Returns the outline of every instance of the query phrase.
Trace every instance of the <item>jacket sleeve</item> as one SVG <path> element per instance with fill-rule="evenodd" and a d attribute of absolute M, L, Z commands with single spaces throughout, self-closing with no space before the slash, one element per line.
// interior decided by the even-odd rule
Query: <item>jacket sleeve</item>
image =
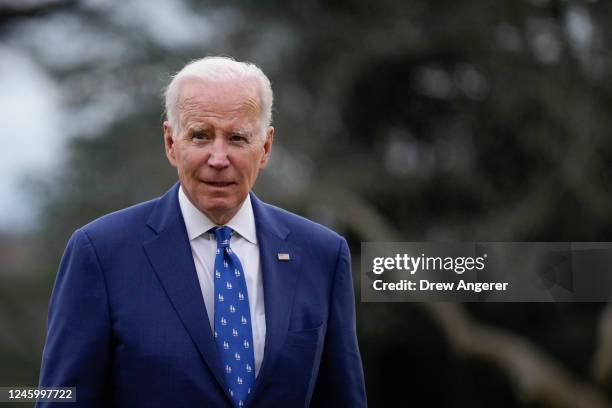
<path fill-rule="evenodd" d="M 49 309 L 47 336 L 42 359 L 39 387 L 76 387 L 76 403 L 68 404 L 72 407 L 101 407 L 107 405 L 111 330 L 109 308 L 106 285 L 96 252 L 90 239 L 83 230 L 77 230 L 70 239 L 62 259 L 51 298 Z M 36 407 L 64 407 L 63 403 L 38 402 Z"/>
<path fill-rule="evenodd" d="M 355 408 L 367 406 L 363 369 L 356 336 L 355 300 L 352 279 L 350 253 L 346 242 L 343 238 L 340 246 L 330 303 L 330 308 L 328 324 L 318 377 L 311 404 L 312 407 L 348 407 Z"/>

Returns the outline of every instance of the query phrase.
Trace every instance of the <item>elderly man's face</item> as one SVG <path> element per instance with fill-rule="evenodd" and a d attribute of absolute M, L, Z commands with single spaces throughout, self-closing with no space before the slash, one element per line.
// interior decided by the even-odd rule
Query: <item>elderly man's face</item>
<path fill-rule="evenodd" d="M 225 224 L 236 214 L 256 180 L 259 170 L 265 167 L 269 159 L 273 138 L 274 130 L 271 126 L 262 131 L 261 120 L 261 110 L 255 81 L 211 82 L 188 78 L 181 83 L 181 95 L 178 109 L 180 128 L 177 133 L 168 122 L 164 122 L 164 136 L 167 157 L 172 165 L 177 168 L 180 181 L 185 192 L 191 202 L 217 224 Z"/>

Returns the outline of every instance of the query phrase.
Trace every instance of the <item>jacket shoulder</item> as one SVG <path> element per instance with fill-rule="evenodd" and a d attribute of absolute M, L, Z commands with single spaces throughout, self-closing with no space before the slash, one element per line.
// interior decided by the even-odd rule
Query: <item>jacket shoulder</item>
<path fill-rule="evenodd" d="M 146 225 L 147 220 L 159 199 L 159 197 L 151 200 L 134 205 L 102 216 L 79 228 L 89 236 L 101 238 L 107 236 L 119 238 L 127 233 L 132 233 L 143 229 Z"/>
<path fill-rule="evenodd" d="M 275 219 L 290 230 L 290 234 L 294 239 L 296 237 L 310 241 L 319 241 L 325 244 L 332 242 L 337 242 L 345 240 L 341 235 L 329 228 L 299 215 L 267 203 L 261 203 L 265 206 L 269 213 L 273 215 Z"/>

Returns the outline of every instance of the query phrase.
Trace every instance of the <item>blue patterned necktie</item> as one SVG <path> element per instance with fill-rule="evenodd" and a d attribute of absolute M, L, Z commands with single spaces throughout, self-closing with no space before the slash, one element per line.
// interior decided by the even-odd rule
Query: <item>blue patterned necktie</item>
<path fill-rule="evenodd" d="M 254 358 L 251 320 L 248 297 L 243 268 L 239 260 L 230 247 L 230 241 L 233 230 L 228 227 L 217 227 L 212 230 L 217 238 L 217 247 L 215 261 L 215 283 L 214 336 L 221 359 L 229 388 L 229 393 L 237 407 L 243 407 L 255 378 Z"/>

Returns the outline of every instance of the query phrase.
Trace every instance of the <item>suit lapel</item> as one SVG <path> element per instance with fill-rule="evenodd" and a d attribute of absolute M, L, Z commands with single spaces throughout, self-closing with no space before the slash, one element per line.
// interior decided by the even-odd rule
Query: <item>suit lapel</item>
<path fill-rule="evenodd" d="M 178 184 L 161 198 L 147 223 L 157 232 L 157 236 L 144 243 L 144 249 L 167 295 L 202 357 L 226 394 L 227 388 L 222 368 L 208 319 L 206 309 L 202 296 L 190 246 L 177 198 Z"/>
<path fill-rule="evenodd" d="M 251 199 L 255 218 L 260 257 L 264 294 L 266 329 L 266 337 L 263 362 L 255 382 L 251 400 L 254 398 L 271 371 L 283 345 L 287 334 L 297 280 L 301 269 L 301 249 L 290 244 L 287 239 L 290 231 L 270 214 L 270 210 L 251 193 Z M 279 254 L 289 254 L 290 260 L 279 259 Z"/>

